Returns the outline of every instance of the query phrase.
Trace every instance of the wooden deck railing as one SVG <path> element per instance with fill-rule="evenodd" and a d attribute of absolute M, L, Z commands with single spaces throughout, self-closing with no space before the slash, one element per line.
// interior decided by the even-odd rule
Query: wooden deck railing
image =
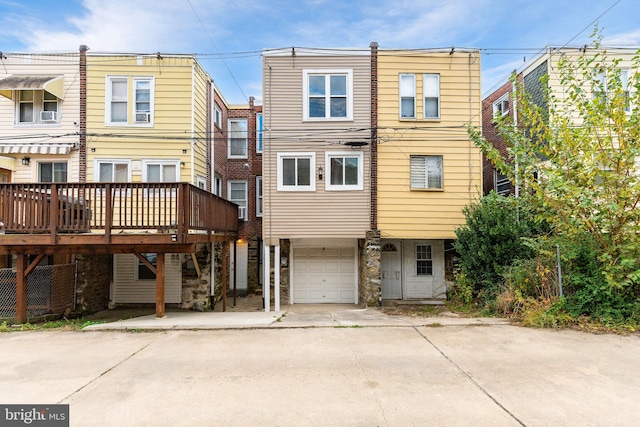
<path fill-rule="evenodd" d="M 151 230 L 175 234 L 181 242 L 188 233 L 198 231 L 221 233 L 238 231 L 237 205 L 189 184 L 181 183 L 35 183 L 31 184 L 0 184 L 0 229 L 6 233 L 47 233 L 51 234 L 101 232 L 105 234 Z"/>

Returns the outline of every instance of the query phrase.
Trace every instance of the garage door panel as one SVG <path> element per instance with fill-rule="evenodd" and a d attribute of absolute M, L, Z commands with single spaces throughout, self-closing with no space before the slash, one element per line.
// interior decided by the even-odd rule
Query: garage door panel
<path fill-rule="evenodd" d="M 295 303 L 355 303 L 356 276 L 355 271 L 355 248 L 320 248 L 306 247 L 308 248 L 294 248 L 293 263 L 294 278 L 293 289 Z"/>

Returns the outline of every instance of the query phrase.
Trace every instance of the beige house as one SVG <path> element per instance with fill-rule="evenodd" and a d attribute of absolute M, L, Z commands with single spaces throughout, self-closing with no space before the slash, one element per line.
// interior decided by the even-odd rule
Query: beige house
<path fill-rule="evenodd" d="M 288 303 L 358 303 L 360 298 L 363 243 L 370 229 L 371 101 L 371 87 L 370 56 L 368 51 L 362 51 L 290 48 L 279 50 L 266 50 L 263 54 L 263 111 L 264 133 L 263 160 L 263 229 L 265 277 L 270 277 L 270 256 L 274 256 L 275 306 L 279 308 L 281 293 Z M 265 300 L 269 301 L 269 287 L 267 282 Z"/>

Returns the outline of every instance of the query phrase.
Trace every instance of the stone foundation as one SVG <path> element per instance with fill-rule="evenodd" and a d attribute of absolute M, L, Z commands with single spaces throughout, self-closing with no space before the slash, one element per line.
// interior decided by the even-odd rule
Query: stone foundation
<path fill-rule="evenodd" d="M 108 309 L 109 299 L 109 292 L 113 274 L 113 259 L 112 255 L 76 255 L 77 265 L 76 311 L 86 314 Z"/>
<path fill-rule="evenodd" d="M 359 273 L 360 278 L 359 282 L 359 301 L 361 306 L 368 307 L 379 306 L 382 300 L 380 268 L 381 257 L 380 234 L 379 230 L 368 230 L 365 239 L 359 239 Z"/>
<path fill-rule="evenodd" d="M 197 308 L 207 310 L 210 304 L 210 292 L 211 286 L 210 277 L 211 279 L 212 255 L 210 249 L 210 244 L 202 243 L 196 245 L 196 257 L 201 273 L 199 277 L 191 254 L 182 254 L 183 259 L 182 268 L 182 285 L 181 308 L 186 309 L 190 309 Z"/>

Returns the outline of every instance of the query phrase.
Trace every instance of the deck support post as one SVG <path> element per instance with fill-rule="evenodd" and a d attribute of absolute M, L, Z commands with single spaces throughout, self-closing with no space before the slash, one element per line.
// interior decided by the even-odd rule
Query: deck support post
<path fill-rule="evenodd" d="M 17 255 L 16 274 L 16 310 L 15 314 L 16 322 L 20 324 L 26 323 L 27 319 L 27 279 L 25 275 L 25 272 L 27 264 L 27 256 L 23 254 Z"/>
<path fill-rule="evenodd" d="M 264 277 L 263 292 L 264 308 L 265 312 L 270 312 L 270 298 L 271 276 L 271 270 L 270 249 L 270 245 L 265 245 L 264 250 Z"/>
<path fill-rule="evenodd" d="M 274 246 L 274 310 L 278 313 L 280 310 L 280 271 L 281 259 L 280 244 Z"/>
<path fill-rule="evenodd" d="M 165 253 L 157 253 L 156 258 L 156 318 L 163 318 L 165 315 Z"/>
<path fill-rule="evenodd" d="M 222 302 L 223 306 L 222 311 L 226 312 L 227 301 L 226 300 L 227 295 L 228 275 L 227 270 L 228 272 L 229 254 L 229 241 L 225 241 L 223 244 L 222 269 Z"/>

